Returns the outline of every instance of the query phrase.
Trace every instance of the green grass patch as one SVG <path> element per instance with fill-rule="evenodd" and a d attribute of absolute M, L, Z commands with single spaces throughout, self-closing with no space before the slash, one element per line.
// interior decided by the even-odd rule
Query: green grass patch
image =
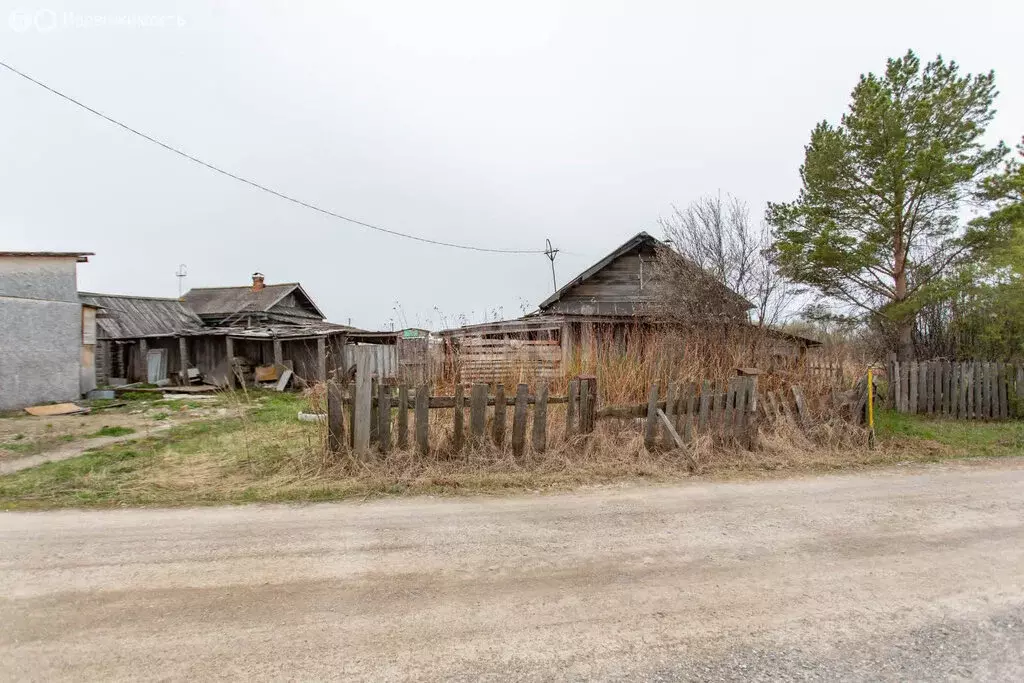
<path fill-rule="evenodd" d="M 965 457 L 1019 455 L 1024 455 L 1024 422 L 1012 420 L 986 422 L 965 420 L 946 420 L 917 415 L 902 414 L 891 411 L 879 411 L 876 415 L 876 431 L 879 441 L 892 440 L 929 442 L 945 446 L 955 455 Z"/>

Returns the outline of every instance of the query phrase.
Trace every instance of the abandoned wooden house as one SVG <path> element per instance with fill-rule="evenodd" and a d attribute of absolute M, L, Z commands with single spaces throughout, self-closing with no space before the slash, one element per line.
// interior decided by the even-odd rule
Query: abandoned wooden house
<path fill-rule="evenodd" d="M 667 324 L 659 309 L 663 302 L 656 286 L 656 259 L 668 246 L 645 232 L 640 232 L 565 284 L 540 304 L 537 311 L 518 319 L 473 325 L 442 331 L 447 361 L 459 367 L 463 381 L 495 381 L 513 368 L 526 369 L 537 376 L 549 378 L 559 376 L 573 367 L 586 366 L 599 349 L 626 351 L 632 338 L 663 327 Z M 752 304 L 693 265 L 692 295 L 686 296 L 695 312 L 691 323 L 698 325 L 716 324 L 728 328 L 749 328 L 747 313 Z M 767 331 L 772 353 L 778 356 L 780 362 L 797 363 L 817 341 L 775 331 Z"/>
<path fill-rule="evenodd" d="M 195 369 L 204 382 L 221 386 L 232 386 L 237 379 L 251 376 L 256 367 L 287 367 L 299 383 L 320 381 L 351 366 L 352 346 L 371 346 L 372 370 L 383 378 L 423 381 L 427 371 L 427 340 L 425 331 L 370 332 L 325 321 L 324 315 L 299 283 L 265 284 L 264 275 L 255 272 L 251 286 L 192 289 L 179 299 L 81 293 L 81 300 L 98 308 L 99 349 L 97 362 L 101 384 L 142 381 L 149 382 L 181 378 L 187 369 Z"/>

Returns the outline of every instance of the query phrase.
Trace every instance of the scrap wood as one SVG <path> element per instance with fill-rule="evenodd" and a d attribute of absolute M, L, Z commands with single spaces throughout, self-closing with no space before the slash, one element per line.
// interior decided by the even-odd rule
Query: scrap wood
<path fill-rule="evenodd" d="M 26 407 L 25 410 L 28 414 L 36 416 L 53 416 L 83 414 L 89 413 L 91 409 L 86 407 L 82 407 L 72 403 L 61 403 L 59 404 L 41 405 Z"/>

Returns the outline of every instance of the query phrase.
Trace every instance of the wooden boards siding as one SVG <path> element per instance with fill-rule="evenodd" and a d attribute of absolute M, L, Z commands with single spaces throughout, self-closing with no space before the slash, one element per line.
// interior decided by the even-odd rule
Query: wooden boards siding
<path fill-rule="evenodd" d="M 462 382 L 495 382 L 517 373 L 547 379 L 557 377 L 561 370 L 562 350 L 558 340 L 495 339 L 475 337 L 468 337 L 459 340 L 459 358 Z"/>

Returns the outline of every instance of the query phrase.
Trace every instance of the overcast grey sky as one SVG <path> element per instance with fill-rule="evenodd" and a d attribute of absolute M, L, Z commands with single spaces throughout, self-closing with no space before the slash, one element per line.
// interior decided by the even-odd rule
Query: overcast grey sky
<path fill-rule="evenodd" d="M 189 2 L 0 0 L 0 58 L 95 108 L 217 165 L 325 208 L 401 231 L 489 247 L 543 248 L 545 237 L 565 251 L 556 258 L 559 284 L 641 229 L 657 234 L 658 217 L 706 192 L 728 191 L 748 201 L 759 216 L 766 201 L 795 197 L 803 148 L 816 121 L 839 118 L 860 72 L 882 70 L 885 59 L 912 48 L 926 60 L 940 52 L 973 72 L 995 69 L 1000 93 L 991 137 L 1015 144 L 1024 132 L 1024 2 L 1000 2 L 654 2 Z M 97 255 L 79 269 L 81 290 L 175 297 L 179 262 L 189 266 L 186 287 L 245 284 L 256 269 L 271 282 L 301 281 L 332 321 L 386 329 L 401 308 L 396 324 L 440 328 L 497 308 L 510 318 L 541 301 L 552 289 L 546 257 L 478 254 L 408 242 L 325 217 L 200 168 L 93 116 L 0 69 L 0 241 L 5 249 L 88 250 Z"/>

